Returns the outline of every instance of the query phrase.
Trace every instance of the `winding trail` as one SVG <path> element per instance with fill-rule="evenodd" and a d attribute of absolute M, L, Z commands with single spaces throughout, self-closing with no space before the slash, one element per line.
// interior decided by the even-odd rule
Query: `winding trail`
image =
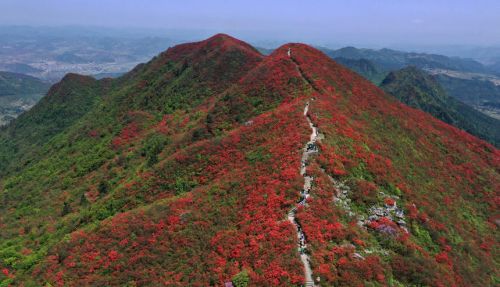
<path fill-rule="evenodd" d="M 308 114 L 309 108 L 309 102 L 307 102 L 304 109 L 304 115 L 312 131 L 310 139 L 306 144 L 303 150 L 300 173 L 304 178 L 304 182 L 303 189 L 300 194 L 300 200 L 296 207 L 292 208 L 288 214 L 288 220 L 295 225 L 297 232 L 297 236 L 299 240 L 299 251 L 301 260 L 304 266 L 305 286 L 316 286 L 313 279 L 312 268 L 311 270 L 309 255 L 305 252 L 307 251 L 306 236 L 300 224 L 296 219 L 295 214 L 298 206 L 306 206 L 307 202 L 307 199 L 310 195 L 310 191 L 314 177 L 306 175 L 306 168 L 308 161 L 310 155 L 318 152 L 316 145 L 315 145 L 318 135 L 317 129 L 312 122 Z"/>
<path fill-rule="evenodd" d="M 305 106 L 303 115 L 306 119 L 311 130 L 310 139 L 304 146 L 301 160 L 300 175 L 304 177 L 304 183 L 302 191 L 300 193 L 300 199 L 295 207 L 290 210 L 288 214 L 288 220 L 296 227 L 297 237 L 299 241 L 298 249 L 302 263 L 304 267 L 304 286 L 309 287 L 317 287 L 314 280 L 309 256 L 307 252 L 307 238 L 300 223 L 296 218 L 296 211 L 299 206 L 307 207 L 307 200 L 310 196 L 310 192 L 314 178 L 306 173 L 310 154 L 318 153 L 318 149 L 316 143 L 319 134 L 317 128 L 313 123 L 309 115 L 309 101 L 307 101 Z M 298 63 L 292 56 L 291 48 L 288 48 L 287 55 L 294 64 L 298 73 L 314 90 L 318 91 L 313 82 L 305 76 Z"/>

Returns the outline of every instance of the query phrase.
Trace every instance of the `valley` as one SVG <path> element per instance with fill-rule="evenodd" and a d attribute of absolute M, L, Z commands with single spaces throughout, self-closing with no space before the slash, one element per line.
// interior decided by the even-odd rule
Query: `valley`
<path fill-rule="evenodd" d="M 119 30 L 83 28 L 34 28 L 22 27 L 0 27 L 0 71 L 5 71 L 30 75 L 52 83 L 59 81 L 66 73 L 78 73 L 88 75 L 125 73 L 138 64 L 146 61 L 174 42 L 174 41 L 166 37 L 148 36 L 146 32 L 141 34 L 127 33 Z"/>
<path fill-rule="evenodd" d="M 50 84 L 33 77 L 21 74 L 0 71 L 0 127 L 9 123 L 9 122 L 30 109 L 45 95 L 49 88 Z"/>
<path fill-rule="evenodd" d="M 16 118 L 21 114 L 31 109 L 43 96 L 43 94 L 37 94 L 33 95 L 11 96 L 6 96 L 0 97 L 0 127 L 6 125 L 11 121 Z"/>

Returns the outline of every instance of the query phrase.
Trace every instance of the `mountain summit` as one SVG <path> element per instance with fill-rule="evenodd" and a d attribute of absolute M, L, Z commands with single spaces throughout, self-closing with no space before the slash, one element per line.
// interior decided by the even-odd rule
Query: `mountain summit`
<path fill-rule="evenodd" d="M 0 165 L 1 182 L 0 231 L 0 285 L 100 286 L 229 286 L 316 286 L 492 286 L 496 277 L 496 242 L 500 157 L 497 148 L 428 114 L 405 105 L 319 51 L 304 44 L 286 44 L 265 57 L 248 44 L 221 33 L 204 41 L 175 46 L 117 79 L 71 81 L 51 90 L 45 101 L 0 132 L 0 158 L 9 164 Z M 83 98 L 88 99 L 78 116 L 65 112 L 80 106 Z M 56 118 L 56 127 L 33 119 Z M 31 134 L 44 126 L 43 141 Z"/>

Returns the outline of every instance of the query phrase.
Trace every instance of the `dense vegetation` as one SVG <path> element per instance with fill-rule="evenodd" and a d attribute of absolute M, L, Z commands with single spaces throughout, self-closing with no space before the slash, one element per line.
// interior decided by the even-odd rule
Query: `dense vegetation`
<path fill-rule="evenodd" d="M 0 97 L 5 96 L 20 95 L 24 95 L 43 94 L 49 89 L 49 84 L 42 81 L 36 78 L 29 76 L 21 74 L 6 72 L 0 72 Z"/>
<path fill-rule="evenodd" d="M 500 86 L 496 86 L 492 82 L 476 79 L 463 79 L 455 78 L 444 75 L 436 75 L 437 80 L 450 95 L 463 102 L 472 105 L 481 105 L 491 103 L 500 103 Z"/>
<path fill-rule="evenodd" d="M 499 123 L 494 114 L 498 113 L 500 101 L 500 89 L 489 81 L 477 79 L 468 79 L 456 78 L 440 74 L 431 77 L 415 66 L 408 66 L 404 68 L 391 71 L 385 69 L 381 65 L 363 58 L 357 59 L 371 51 L 345 48 L 337 51 L 343 51 L 341 54 L 352 58 L 337 57 L 333 59 L 346 66 L 398 98 L 406 104 L 430 113 L 440 119 L 490 142 L 498 146 L 499 129 Z M 375 61 L 380 62 L 384 60 L 391 61 L 389 55 L 379 54 Z M 400 66 L 393 64 L 385 68 Z"/>
<path fill-rule="evenodd" d="M 339 65 L 317 50 L 302 44 L 287 44 L 266 57 L 247 44 L 226 35 L 217 35 L 205 41 L 180 45 L 170 49 L 118 79 L 98 81 L 88 77 L 69 75 L 53 88 L 39 105 L 0 132 L 1 181 L 0 198 L 0 285 L 49 286 L 220 286 L 229 280 L 240 286 L 300 286 L 303 282 L 303 266 L 298 256 L 296 232 L 285 216 L 297 200 L 303 181 L 300 171 L 302 148 L 309 138 L 310 128 L 303 114 L 306 101 L 311 102 L 310 117 L 320 130 L 319 155 L 312 158 L 308 170 L 315 179 L 308 205 L 296 213 L 307 235 L 314 275 L 321 277 L 321 286 L 490 286 L 498 283 L 496 237 L 500 154 L 493 146 L 422 112 L 402 104 L 353 72 Z M 357 225 L 360 216 L 366 216 L 372 207 L 386 204 L 401 206 L 408 219 L 407 232 L 387 217 L 364 226 Z M 338 191 L 335 182 L 342 182 L 350 188 L 348 210 L 334 201 Z"/>
<path fill-rule="evenodd" d="M 414 66 L 420 69 L 440 69 L 451 70 L 461 72 L 477 72 L 490 74 L 495 72 L 489 67 L 485 67 L 479 63 L 468 59 L 454 58 L 438 55 L 404 52 L 387 49 L 376 50 L 366 49 L 359 49 L 352 47 L 347 47 L 337 50 L 322 49 L 325 53 L 337 61 L 363 76 L 378 85 L 389 72 L 399 70 L 410 66 Z M 480 106 L 484 104 L 496 103 L 500 103 L 500 87 L 487 80 L 476 78 L 468 79 L 464 78 L 452 77 L 442 74 L 435 75 L 437 80 L 443 87 L 449 96 L 457 99 L 466 104 L 474 106 Z"/>
<path fill-rule="evenodd" d="M 399 99 L 402 102 L 410 106 L 427 112 L 444 121 L 494 144 L 500 147 L 500 121 L 485 115 L 478 111 L 447 95 L 445 91 L 433 77 L 415 67 L 410 67 L 390 73 L 383 81 L 380 86 L 383 90 Z"/>
<path fill-rule="evenodd" d="M 32 109 L 26 113 L 22 114 L 18 119 L 7 126 L 1 129 L 0 142 L 0 176 L 8 171 L 16 170 L 20 169 L 34 159 L 39 158 L 43 146 L 61 132 L 73 124 L 95 106 L 104 88 L 108 83 L 106 81 L 96 82 L 93 78 L 74 74 L 68 74 L 61 82 L 53 86 L 45 97 Z"/>
<path fill-rule="evenodd" d="M 357 73 L 361 75 L 372 82 L 376 85 L 378 85 L 381 83 L 388 73 L 384 71 L 378 67 L 372 62 L 363 58 L 361 59 L 354 59 L 339 57 L 334 58 L 335 61 L 347 67 Z"/>
<path fill-rule="evenodd" d="M 6 72 L 0 72 L 0 126 L 3 126 L 19 115 L 33 106 L 40 100 L 47 91 L 50 85 L 35 78 L 25 75 Z"/>

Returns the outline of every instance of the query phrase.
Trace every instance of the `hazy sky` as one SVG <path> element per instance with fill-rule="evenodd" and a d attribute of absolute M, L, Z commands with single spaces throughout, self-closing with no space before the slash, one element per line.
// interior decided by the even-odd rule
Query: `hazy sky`
<path fill-rule="evenodd" d="M 203 30 L 207 33 L 224 32 L 251 40 L 286 41 L 308 41 L 316 43 L 361 44 L 383 45 L 404 44 L 436 45 L 451 44 L 500 45 L 500 0 L 311 0 L 307 1 L 283 0 L 250 0 L 246 1 L 200 0 L 181 0 L 177 1 L 159 0 L 0 0 L 0 25 L 79 25 Z"/>

